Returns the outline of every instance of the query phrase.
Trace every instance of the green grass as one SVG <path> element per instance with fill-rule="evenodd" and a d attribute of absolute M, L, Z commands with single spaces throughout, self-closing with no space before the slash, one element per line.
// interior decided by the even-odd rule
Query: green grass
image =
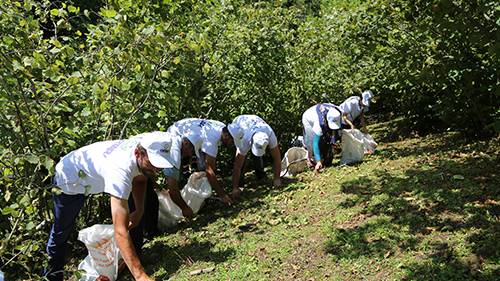
<path fill-rule="evenodd" d="M 143 260 L 147 271 L 160 280 L 168 279 L 175 280 L 496 280 L 500 274 L 500 206 L 499 147 L 498 140 L 468 142 L 458 134 L 451 133 L 395 140 L 392 123 L 372 126 L 371 130 L 380 144 L 378 152 L 366 158 L 363 163 L 353 166 L 328 168 L 320 176 L 307 171 L 277 190 L 268 183 L 259 185 L 250 181 L 244 192 L 244 200 L 230 209 L 213 202 L 205 206 L 195 220 L 183 223 L 171 231 L 147 243 Z M 210 272 L 190 276 L 194 270 L 212 268 Z M 125 274 L 121 280 L 131 280 L 130 275 Z"/>

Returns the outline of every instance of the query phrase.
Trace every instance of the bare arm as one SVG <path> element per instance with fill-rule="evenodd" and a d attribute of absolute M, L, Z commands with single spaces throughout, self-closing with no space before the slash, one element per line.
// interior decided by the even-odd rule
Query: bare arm
<path fill-rule="evenodd" d="M 135 211 L 130 214 L 129 229 L 134 227 L 138 225 L 144 213 L 144 203 L 145 195 L 147 187 L 147 177 L 141 175 L 135 177 L 132 182 L 132 194 L 134 201 Z"/>
<path fill-rule="evenodd" d="M 273 160 L 273 164 L 274 180 L 273 182 L 275 186 L 280 186 L 281 184 L 280 178 L 281 166 L 281 158 L 279 146 L 277 146 L 271 149 L 270 148 L 270 152 Z M 278 183 L 279 180 L 279 185 Z"/>
<path fill-rule="evenodd" d="M 206 167 L 206 173 L 208 180 L 210 184 L 215 190 L 218 196 L 227 204 L 231 204 L 232 202 L 228 195 L 224 192 L 223 188 L 220 186 L 215 174 L 216 160 L 216 158 L 209 155 L 205 155 Z"/>
<path fill-rule="evenodd" d="M 168 192 L 173 202 L 178 205 L 180 209 L 181 209 L 184 217 L 189 218 L 193 216 L 193 212 L 192 210 L 187 204 L 182 197 L 178 186 L 178 181 L 175 179 L 171 177 L 167 177 Z"/>
<path fill-rule="evenodd" d="M 145 272 L 136 253 L 132 240 L 128 233 L 129 215 L 127 200 L 112 196 L 111 197 L 111 210 L 116 242 L 119 248 L 121 254 L 130 271 L 136 280 L 151 280 Z"/>
<path fill-rule="evenodd" d="M 343 119 L 351 128 L 352 129 L 356 128 L 355 127 L 353 123 L 347 118 L 347 113 L 344 113 L 342 117 L 343 117 Z"/>
<path fill-rule="evenodd" d="M 232 184 L 232 189 L 234 190 L 238 189 L 239 181 L 241 175 L 241 171 L 244 163 L 245 161 L 245 155 L 243 155 L 237 152 L 235 158 L 233 167 Z"/>

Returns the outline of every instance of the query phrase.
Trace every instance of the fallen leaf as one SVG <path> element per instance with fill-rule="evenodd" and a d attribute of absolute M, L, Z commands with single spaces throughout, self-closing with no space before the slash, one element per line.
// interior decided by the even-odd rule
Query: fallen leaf
<path fill-rule="evenodd" d="M 188 274 L 191 276 L 196 275 L 204 273 L 208 273 L 214 271 L 215 269 L 215 267 L 208 267 L 210 268 L 199 269 L 192 271 Z"/>

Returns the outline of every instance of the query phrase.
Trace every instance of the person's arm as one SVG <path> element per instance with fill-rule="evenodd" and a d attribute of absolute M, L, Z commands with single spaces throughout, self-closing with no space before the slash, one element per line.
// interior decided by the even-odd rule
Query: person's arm
<path fill-rule="evenodd" d="M 222 187 L 220 186 L 215 174 L 216 160 L 216 158 L 207 154 L 205 155 L 206 173 L 207 177 L 210 184 L 215 190 L 217 194 L 222 200 L 225 204 L 232 204 L 232 200 L 229 197 L 224 191 Z"/>
<path fill-rule="evenodd" d="M 183 216 L 187 218 L 191 218 L 194 214 L 191 208 L 187 204 L 182 197 L 180 191 L 178 187 L 178 181 L 172 177 L 167 177 L 168 192 L 172 200 L 182 211 Z"/>
<path fill-rule="evenodd" d="M 128 231 L 129 217 L 129 212 L 127 200 L 116 197 L 111 194 L 111 210 L 115 236 L 115 239 L 121 254 L 131 273 L 134 276 L 135 280 L 153 280 L 145 272 L 136 253 L 133 243 Z"/>
<path fill-rule="evenodd" d="M 273 161 L 273 169 L 274 175 L 273 182 L 274 186 L 278 187 L 281 186 L 281 181 L 280 177 L 281 169 L 281 158 L 279 146 L 270 149 L 270 153 L 272 157 Z"/>
<path fill-rule="evenodd" d="M 141 175 L 135 177 L 132 181 L 132 194 L 134 201 L 135 211 L 130 214 L 129 230 L 130 229 L 138 225 L 144 213 L 144 207 L 145 195 L 147 187 L 147 177 Z"/>
<path fill-rule="evenodd" d="M 233 168 L 232 183 L 232 187 L 233 191 L 237 189 L 238 189 L 239 181 L 241 175 L 241 171 L 244 163 L 245 161 L 245 155 L 243 155 L 237 152 L 235 158 Z"/>
<path fill-rule="evenodd" d="M 316 161 L 315 170 L 317 172 L 321 169 L 323 165 L 321 160 L 321 156 L 319 147 L 319 143 L 321 136 L 316 134 L 315 133 L 313 140 L 313 149 L 315 161 Z"/>
<path fill-rule="evenodd" d="M 354 125 L 347 117 L 348 114 L 347 113 L 343 113 L 342 118 L 343 116 L 343 120 L 352 128 L 350 129 L 355 129 L 355 126 Z"/>

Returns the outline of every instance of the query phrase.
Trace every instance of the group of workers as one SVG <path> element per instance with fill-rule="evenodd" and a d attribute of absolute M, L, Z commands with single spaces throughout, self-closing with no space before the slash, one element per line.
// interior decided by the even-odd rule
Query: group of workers
<path fill-rule="evenodd" d="M 148 181 L 161 172 L 165 175 L 169 196 L 180 208 L 184 217 L 189 218 L 193 216 L 193 212 L 186 202 L 182 199 L 179 186 L 185 173 L 186 164 L 196 158 L 196 170 L 205 171 L 210 184 L 222 202 L 228 205 L 235 203 L 241 196 L 241 174 L 247 153 L 250 151 L 260 164 L 267 149 L 271 154 L 273 170 L 273 185 L 277 187 L 281 186 L 280 172 L 281 168 L 281 156 L 277 138 L 272 128 L 261 118 L 255 115 L 240 115 L 227 125 L 221 122 L 207 119 L 189 118 L 180 120 L 171 125 L 166 132 L 155 131 L 134 136 L 128 139 L 97 142 L 73 151 L 63 157 L 55 167 L 54 183 L 61 191 L 53 194 L 54 212 L 54 222 L 51 228 L 47 245 L 47 251 L 49 258 L 49 266 L 44 269 L 44 276 L 51 280 L 63 280 L 66 248 L 69 235 L 73 230 L 78 214 L 88 195 L 105 192 L 110 195 L 111 212 L 115 235 L 115 240 L 125 263 L 136 280 L 153 280 L 146 273 L 139 259 L 143 242 L 143 233 L 145 200 Z M 325 167 L 328 151 L 338 150 L 338 141 L 342 128 L 354 128 L 360 124 L 364 126 L 364 114 L 368 109 L 370 101 L 373 96 L 372 91 L 365 91 L 359 96 L 350 97 L 339 106 L 329 103 L 318 104 L 305 111 L 302 118 L 304 129 L 304 145 L 308 151 L 308 164 L 317 171 Z M 227 147 L 236 146 L 233 168 L 231 190 L 228 194 L 216 178 L 216 159 L 220 145 Z M 263 174 L 263 164 L 258 170 Z"/>

